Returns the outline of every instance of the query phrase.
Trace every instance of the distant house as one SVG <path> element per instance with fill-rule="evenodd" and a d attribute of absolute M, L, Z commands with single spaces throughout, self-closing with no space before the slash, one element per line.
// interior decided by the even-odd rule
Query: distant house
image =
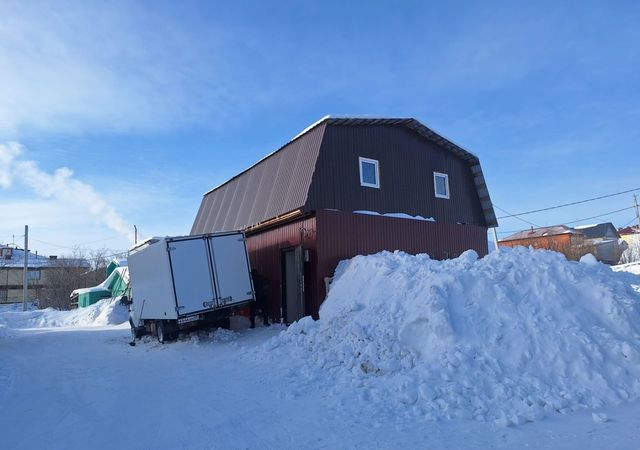
<path fill-rule="evenodd" d="M 615 227 L 610 223 L 602 223 L 600 224 L 572 227 L 561 225 L 531 229 L 522 231 L 509 236 L 499 241 L 499 245 L 511 247 L 522 246 L 530 246 L 534 248 L 548 249 L 562 253 L 569 259 L 576 260 L 587 253 L 592 253 L 599 261 L 609 264 L 617 264 L 623 251 L 627 247 L 619 242 L 620 237 Z"/>
<path fill-rule="evenodd" d="M 557 251 L 564 254 L 569 259 L 578 259 L 581 255 L 579 254 L 584 245 L 585 237 L 582 232 L 564 225 L 556 225 L 551 227 L 533 228 L 513 234 L 499 241 L 499 245 L 510 247 L 522 246 Z"/>
<path fill-rule="evenodd" d="M 414 119 L 325 118 L 305 130 L 285 145 L 234 177 L 205 194 L 191 230 L 192 235 L 232 230 L 245 230 L 251 264 L 260 276 L 259 289 L 269 305 L 271 318 L 291 322 L 309 314 L 316 316 L 327 291 L 327 281 L 332 276 L 339 261 L 360 254 L 370 254 L 385 250 L 401 250 L 411 253 L 426 253 L 437 259 L 454 257 L 471 248 L 483 256 L 488 252 L 487 228 L 498 225 L 478 157 L 441 136 Z"/>
<path fill-rule="evenodd" d="M 90 264 L 84 259 L 59 259 L 55 256 L 44 256 L 29 251 L 27 256 L 28 266 L 27 274 L 28 284 L 28 292 L 29 300 L 39 299 L 44 290 L 51 286 L 56 274 L 63 267 L 74 267 L 88 269 Z M 22 302 L 23 296 L 24 250 L 14 246 L 0 244 L 0 303 L 7 303 Z"/>
<path fill-rule="evenodd" d="M 585 240 L 585 245 L 593 246 L 595 251 L 594 255 L 598 260 L 607 264 L 617 264 L 622 254 L 627 247 L 626 243 L 620 239 L 621 237 L 615 226 L 611 222 L 591 225 L 577 226 L 574 228 L 583 233 Z"/>

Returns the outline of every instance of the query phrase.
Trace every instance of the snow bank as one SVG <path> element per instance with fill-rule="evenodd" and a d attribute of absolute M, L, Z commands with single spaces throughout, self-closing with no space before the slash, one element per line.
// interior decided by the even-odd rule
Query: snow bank
<path fill-rule="evenodd" d="M 633 274 L 640 275 L 640 262 L 635 262 L 637 263 L 631 263 L 618 265 L 616 266 L 612 266 L 612 270 L 618 272 L 628 272 Z"/>
<path fill-rule="evenodd" d="M 13 329 L 45 328 L 56 327 L 79 327 L 96 326 L 117 325 L 128 321 L 128 309 L 116 299 L 104 299 L 91 306 L 67 311 L 61 311 L 50 308 L 23 312 L 19 311 L 12 311 L 0 312 L 0 333 L 4 328 L 6 333 L 6 328 Z"/>
<path fill-rule="evenodd" d="M 400 252 L 355 257 L 339 264 L 328 298 L 321 307 L 319 322 L 305 317 L 267 344 L 268 353 L 279 359 L 285 354 L 307 361 L 299 372 L 310 378 L 331 378 L 336 385 L 347 383 L 361 390 L 361 396 L 391 407 L 394 414 L 406 413 L 431 419 L 450 418 L 471 418 L 507 426 L 540 419 L 548 412 L 567 412 L 582 408 L 596 408 L 640 397 L 640 294 L 631 288 L 628 274 L 616 274 L 606 265 L 569 262 L 559 253 L 520 247 L 493 253 L 479 261 L 472 250 L 455 259 L 435 262 L 426 255 L 413 256 Z"/>

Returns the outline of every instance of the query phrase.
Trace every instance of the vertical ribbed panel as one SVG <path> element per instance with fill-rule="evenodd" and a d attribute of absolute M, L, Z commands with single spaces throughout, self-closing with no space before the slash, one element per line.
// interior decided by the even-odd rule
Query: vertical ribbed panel
<path fill-rule="evenodd" d="M 243 229 L 300 208 L 305 205 L 326 123 L 322 123 L 256 164 L 256 165 L 205 195 L 191 231 L 194 234 Z"/>
<path fill-rule="evenodd" d="M 281 259 L 283 250 L 302 244 L 309 251 L 310 261 L 305 264 L 305 295 L 306 313 L 317 317 L 320 305 L 326 296 L 323 278 L 332 276 L 339 261 L 359 255 L 373 254 L 383 250 L 401 250 L 411 254 L 428 253 L 434 260 L 455 257 L 467 250 L 474 249 L 481 257 L 488 253 L 486 227 L 439 223 L 321 210 L 315 216 L 289 223 L 264 231 L 249 235 L 247 245 L 252 266 L 263 276 L 269 280 L 268 298 L 271 316 L 279 320 L 282 297 Z M 302 227 L 305 231 L 302 239 L 299 231 Z"/>
<path fill-rule="evenodd" d="M 269 280 L 268 297 L 270 316 L 275 319 L 279 319 L 282 296 L 281 258 L 283 249 L 295 247 L 302 244 L 305 249 L 309 250 L 310 261 L 306 263 L 304 272 L 305 280 L 305 305 L 307 314 L 316 314 L 319 306 L 317 303 L 318 291 L 316 241 L 315 218 L 312 217 L 290 223 L 265 231 L 247 236 L 247 243 L 252 269 L 256 270 L 264 277 Z M 301 227 L 305 230 L 303 237 L 300 232 Z"/>
<path fill-rule="evenodd" d="M 339 261 L 358 255 L 374 254 L 384 250 L 392 251 L 401 250 L 411 254 L 428 253 L 432 259 L 444 259 L 456 257 L 467 250 L 473 249 L 481 256 L 485 256 L 488 252 L 487 228 L 478 226 L 442 223 L 348 213 L 336 211 L 320 210 L 316 216 L 317 226 L 318 279 L 332 276 Z M 320 290 L 316 293 L 321 301 L 325 297 L 324 286 L 320 285 Z"/>
<path fill-rule="evenodd" d="M 307 210 L 334 209 L 345 211 L 368 210 L 380 213 L 403 213 L 435 218 L 437 222 L 462 223 L 485 226 L 485 216 L 468 162 L 457 155 L 403 125 L 355 124 L 331 121 L 327 125 L 307 203 Z M 380 189 L 360 186 L 359 172 L 359 156 L 379 161 Z M 433 172 L 441 172 L 449 175 L 450 199 L 435 198 Z"/>

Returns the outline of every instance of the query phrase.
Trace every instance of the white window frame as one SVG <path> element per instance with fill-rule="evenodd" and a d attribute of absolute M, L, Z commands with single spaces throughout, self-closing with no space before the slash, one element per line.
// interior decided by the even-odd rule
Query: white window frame
<path fill-rule="evenodd" d="M 450 189 L 449 185 L 448 174 L 443 173 L 439 172 L 435 172 L 433 173 L 434 177 L 433 176 L 434 189 L 435 197 L 438 198 L 446 199 L 450 199 Z M 436 181 L 438 177 L 443 177 L 445 180 L 446 191 L 446 195 L 439 194 L 438 191 L 437 185 L 437 181 Z"/>
<path fill-rule="evenodd" d="M 380 187 L 379 161 L 372 159 L 363 157 L 359 157 L 359 162 L 360 184 L 361 186 L 375 188 L 379 189 Z M 363 176 L 362 165 L 363 162 L 369 163 L 374 165 L 375 169 L 376 183 L 368 183 L 363 180 Z"/>

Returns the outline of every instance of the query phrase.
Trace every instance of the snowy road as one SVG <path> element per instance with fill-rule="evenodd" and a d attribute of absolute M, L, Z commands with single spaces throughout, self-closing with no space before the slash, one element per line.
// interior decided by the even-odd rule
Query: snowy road
<path fill-rule="evenodd" d="M 217 333 L 211 338 L 192 339 L 162 346 L 150 340 L 133 347 L 128 346 L 128 329 L 121 327 L 18 330 L 0 340 L 0 448 L 12 449 L 43 448 L 137 448 L 485 448 L 637 448 L 640 441 L 640 403 L 630 404 L 607 410 L 611 422 L 595 423 L 587 411 L 548 417 L 542 421 L 517 427 L 501 428 L 493 424 L 461 420 L 429 422 L 419 419 L 395 419 L 393 411 L 377 411 L 354 390 L 346 390 L 337 396 L 328 379 L 325 384 L 303 384 L 296 375 L 295 366 L 277 362 L 268 364 L 259 357 L 262 343 L 277 332 L 276 328 L 249 330 L 236 335 Z"/>

